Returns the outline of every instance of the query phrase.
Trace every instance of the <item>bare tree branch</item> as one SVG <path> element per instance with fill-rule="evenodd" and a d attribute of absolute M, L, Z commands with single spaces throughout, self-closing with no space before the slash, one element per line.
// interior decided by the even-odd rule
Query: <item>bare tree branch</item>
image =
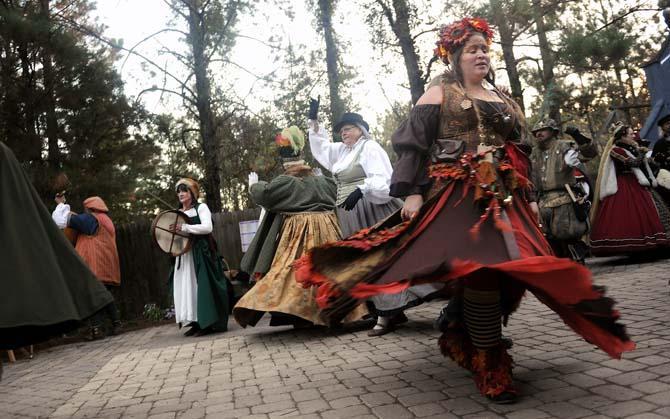
<path fill-rule="evenodd" d="M 516 58 L 516 63 L 518 64 L 524 61 L 534 61 L 535 63 L 539 63 L 540 59 L 540 58 L 537 57 L 523 56 L 517 59 Z"/>
<path fill-rule="evenodd" d="M 424 84 L 428 83 L 428 79 L 430 78 L 431 69 L 433 64 L 438 61 L 438 57 L 434 56 L 433 56 L 429 61 L 426 67 L 425 73 L 422 78 Z"/>
<path fill-rule="evenodd" d="M 188 17 L 178 8 L 169 1 L 167 0 L 163 0 L 163 4 L 164 3 L 174 12 L 178 14 L 184 19 L 188 19 Z"/>
<path fill-rule="evenodd" d="M 238 34 L 235 36 L 238 38 L 243 38 L 252 40 L 262 44 L 272 49 L 279 50 L 283 49 L 281 47 L 277 45 L 273 45 L 267 42 L 251 36 Z"/>
<path fill-rule="evenodd" d="M 235 20 L 237 16 L 237 9 L 239 5 L 239 1 L 237 1 L 230 7 L 226 16 L 226 21 L 222 28 L 218 29 L 219 36 L 216 42 L 212 42 L 212 49 L 211 53 L 207 56 L 208 62 L 212 58 L 215 53 L 219 51 L 219 46 L 223 41 L 223 39 L 229 35 L 229 27 Z"/>
<path fill-rule="evenodd" d="M 61 15 L 69 9 L 70 7 L 74 5 L 77 0 L 73 0 L 66 4 L 58 10 L 51 13 L 51 15 L 52 17 Z"/>
<path fill-rule="evenodd" d="M 177 32 L 182 34 L 188 37 L 188 34 L 180 30 L 171 28 L 164 28 L 144 38 L 131 47 L 128 51 L 129 53 L 127 57 L 124 60 L 120 68 L 121 74 L 125 65 L 130 56 L 130 54 L 134 53 L 135 49 L 141 44 L 150 39 L 162 33 L 167 32 Z"/>
<path fill-rule="evenodd" d="M 158 51 L 159 55 L 166 54 L 172 55 L 175 58 L 183 65 L 189 69 L 189 70 L 193 71 L 193 65 L 188 59 L 186 56 L 170 49 L 161 43 L 162 48 Z"/>
<path fill-rule="evenodd" d="M 260 76 L 254 73 L 243 66 L 225 58 L 220 59 L 216 59 L 209 61 L 212 63 L 222 62 L 225 63 L 230 64 L 236 67 L 259 80 L 263 80 L 269 82 L 275 81 L 267 77 L 277 71 L 274 70 L 265 76 Z"/>
<path fill-rule="evenodd" d="M 394 33 L 396 32 L 395 26 L 396 26 L 394 17 L 392 12 L 386 3 L 382 0 L 375 0 L 376 3 L 379 4 L 382 9 L 384 14 L 389 22 L 390 25 Z"/>
<path fill-rule="evenodd" d="M 535 25 L 535 19 L 530 19 L 527 23 L 526 25 L 520 27 L 518 31 L 512 35 L 513 40 L 515 40 L 529 29 L 534 25 Z"/>
<path fill-rule="evenodd" d="M 440 29 L 438 28 L 432 28 L 420 32 L 412 36 L 411 39 L 414 41 L 421 36 L 427 33 L 431 33 L 436 32 Z"/>
<path fill-rule="evenodd" d="M 198 104 L 194 100 L 179 92 L 170 89 L 154 86 L 144 89 L 138 94 L 135 100 L 135 103 L 138 103 L 141 97 L 145 93 L 154 92 L 156 91 L 173 94 L 178 96 L 193 106 L 195 106 Z"/>
<path fill-rule="evenodd" d="M 532 18 L 524 25 L 520 27 L 518 31 L 513 34 L 512 38 L 515 40 L 533 26 L 535 25 L 535 20 L 536 19 Z M 584 0 L 554 0 L 548 4 L 550 5 L 547 7 L 546 13 L 553 9 L 560 5 L 570 3 L 582 2 Z"/>
<path fill-rule="evenodd" d="M 615 24 L 624 19 L 628 16 L 635 13 L 645 11 L 659 11 L 663 9 L 657 8 L 642 8 L 639 3 L 638 6 L 632 7 L 626 12 L 618 16 L 609 22 L 587 35 L 588 36 L 593 35 L 597 33 L 602 30 L 603 30 L 612 25 Z"/>
<path fill-rule="evenodd" d="M 379 87 L 382 92 L 382 94 L 391 108 L 395 116 L 398 120 L 402 119 L 403 116 L 397 111 L 395 104 L 389 98 L 385 91 L 385 90 L 380 82 L 378 81 L 377 83 Z"/>
<path fill-rule="evenodd" d="M 188 148 L 186 141 L 186 134 L 189 132 L 199 132 L 199 128 L 183 128 L 180 133 L 180 137 L 183 145 L 186 150 L 190 153 L 194 152 L 196 150 Z"/>
<path fill-rule="evenodd" d="M 196 97 L 196 95 L 189 87 L 184 84 L 182 80 L 171 73 L 147 57 L 135 51 L 132 51 L 106 38 L 95 31 L 65 17 L 63 21 L 69 24 L 71 28 L 86 35 L 91 36 L 116 49 L 122 50 L 135 55 L 141 58 L 145 61 L 161 71 L 175 81 L 185 90 L 194 97 Z"/>

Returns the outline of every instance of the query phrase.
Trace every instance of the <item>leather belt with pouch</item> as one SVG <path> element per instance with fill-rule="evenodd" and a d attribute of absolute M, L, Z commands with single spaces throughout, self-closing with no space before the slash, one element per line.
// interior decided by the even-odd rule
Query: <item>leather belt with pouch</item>
<path fill-rule="evenodd" d="M 433 164 L 442 163 L 450 163 L 457 162 L 462 154 L 465 152 L 465 140 L 445 139 L 436 139 L 431 149 L 431 160 Z"/>

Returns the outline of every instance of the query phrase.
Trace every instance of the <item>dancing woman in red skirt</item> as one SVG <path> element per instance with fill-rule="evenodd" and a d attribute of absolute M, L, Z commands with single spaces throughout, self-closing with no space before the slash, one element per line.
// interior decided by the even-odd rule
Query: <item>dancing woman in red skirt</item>
<path fill-rule="evenodd" d="M 667 234 L 669 221 L 668 210 L 662 198 L 651 189 L 657 185 L 645 155 L 646 149 L 638 145 L 634 138 L 634 133 L 631 127 L 620 123 L 614 126 L 612 139 L 608 142 L 601 159 L 596 189 L 596 202 L 592 212 L 592 228 L 590 238 L 591 250 L 594 255 L 603 256 L 645 251 L 670 245 Z"/>
<path fill-rule="evenodd" d="M 522 113 L 514 101 L 495 87 L 489 59 L 489 48 L 493 34 L 485 19 L 467 18 L 441 29 L 436 54 L 451 66 L 449 70 L 433 82 L 392 138 L 394 149 L 399 156 L 392 179 L 391 195 L 405 198 L 404 208 L 383 222 L 341 241 L 316 248 L 297 262 L 297 279 L 306 286 L 319 285 L 318 299 L 328 320 L 336 321 L 357 305 L 358 300 L 382 293 L 396 293 L 412 285 L 443 281 L 445 294 L 461 302 L 458 316 L 452 317 L 439 341 L 442 352 L 472 372 L 476 384 L 482 394 L 495 402 L 508 403 L 515 400 L 516 392 L 512 380 L 512 360 L 501 340 L 501 324 L 517 307 L 525 291 L 529 290 L 578 333 L 614 357 L 634 348 L 603 290 L 593 286 L 588 269 L 567 259 L 556 259 L 538 227 L 537 209 L 527 181 L 528 160 L 518 147 L 528 134 Z"/>

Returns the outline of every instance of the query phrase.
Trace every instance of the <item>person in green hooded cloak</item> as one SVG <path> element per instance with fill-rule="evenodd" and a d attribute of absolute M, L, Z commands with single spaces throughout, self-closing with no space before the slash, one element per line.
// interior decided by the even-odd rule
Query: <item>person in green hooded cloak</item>
<path fill-rule="evenodd" d="M 52 220 L 51 215 L 43 203 L 17 159 L 8 147 L 0 142 L 0 186 L 4 197 L 0 202 L 0 215 L 3 237 L 0 247 L 0 260 L 3 270 L 0 280 L 0 349 L 13 349 L 41 342 L 79 327 L 83 321 L 113 302 L 112 296 L 98 280 L 81 259 L 66 237 Z"/>

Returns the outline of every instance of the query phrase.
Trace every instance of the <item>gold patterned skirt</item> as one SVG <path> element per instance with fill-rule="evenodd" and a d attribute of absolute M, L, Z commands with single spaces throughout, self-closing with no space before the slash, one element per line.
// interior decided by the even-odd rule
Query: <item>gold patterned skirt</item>
<path fill-rule="evenodd" d="M 240 299 L 233 309 L 233 314 L 237 322 L 244 327 L 248 325 L 254 326 L 267 311 L 277 317 L 283 317 L 284 321 L 275 324 L 291 324 L 291 318 L 297 320 L 292 324 L 302 324 L 306 321 L 316 325 L 325 325 L 320 316 L 320 310 L 316 302 L 317 286 L 305 288 L 295 280 L 293 262 L 305 254 L 308 250 L 326 243 L 340 240 L 341 236 L 335 212 L 305 212 L 293 214 L 285 214 L 278 245 L 270 270 Z M 368 313 L 364 305 L 359 305 L 344 321 L 354 321 L 360 319 Z"/>

